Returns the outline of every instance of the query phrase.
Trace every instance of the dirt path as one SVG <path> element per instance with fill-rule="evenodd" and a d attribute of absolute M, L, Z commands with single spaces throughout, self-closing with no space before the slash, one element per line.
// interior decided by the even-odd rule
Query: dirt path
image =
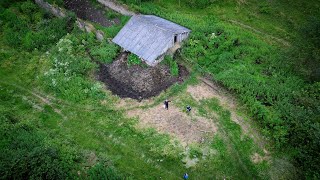
<path fill-rule="evenodd" d="M 53 104 L 50 99 L 41 95 L 42 94 L 39 94 L 35 91 L 29 90 L 23 87 L 16 84 L 11 84 L 3 82 L 0 81 L 0 83 L 15 87 L 15 88 L 26 92 L 42 102 L 43 103 L 51 107 L 55 113 L 59 114 L 65 121 L 68 118 L 64 115 L 63 114 L 60 109 L 54 106 L 54 102 Z M 40 109 L 41 109 L 41 107 L 36 105 L 35 104 L 35 108 Z M 25 95 L 23 98 L 26 99 Z"/>
<path fill-rule="evenodd" d="M 60 115 L 65 119 L 67 117 L 65 117 L 60 109 L 62 109 L 65 107 L 67 107 L 71 109 L 86 111 L 92 111 L 105 112 L 112 111 L 114 110 L 103 107 L 93 107 L 95 106 L 77 104 L 68 102 L 64 100 L 56 98 L 41 92 L 39 90 L 33 89 L 29 89 L 20 85 L 18 84 L 20 83 L 9 83 L 2 81 L 0 81 L 0 85 L 2 84 L 4 85 L 13 87 L 28 94 L 29 94 L 42 102 L 47 105 L 51 107 L 56 113 Z"/>
<path fill-rule="evenodd" d="M 275 37 L 271 35 L 261 31 L 248 25 L 247 25 L 235 20 L 228 20 L 228 21 L 241 27 L 252 31 L 258 34 L 261 34 L 267 37 L 284 45 L 285 46 L 290 46 L 290 43 L 287 41 L 283 39 Z"/>
<path fill-rule="evenodd" d="M 123 15 L 130 16 L 136 15 L 137 14 L 129 10 L 128 9 L 127 7 L 111 0 L 96 0 L 100 3 L 108 8 L 109 8 Z"/>

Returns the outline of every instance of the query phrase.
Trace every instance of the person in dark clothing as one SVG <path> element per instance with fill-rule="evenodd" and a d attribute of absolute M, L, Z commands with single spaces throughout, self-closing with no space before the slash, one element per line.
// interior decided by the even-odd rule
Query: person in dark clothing
<path fill-rule="evenodd" d="M 164 101 L 165 110 L 166 108 L 168 111 L 169 103 L 170 102 L 172 102 L 167 99 Z"/>
<path fill-rule="evenodd" d="M 188 113 L 191 111 L 191 108 L 188 104 L 186 108 L 186 109 Z"/>

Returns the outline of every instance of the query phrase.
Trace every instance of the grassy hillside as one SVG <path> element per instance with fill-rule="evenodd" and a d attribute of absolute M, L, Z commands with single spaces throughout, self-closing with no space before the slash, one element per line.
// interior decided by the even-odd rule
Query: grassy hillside
<path fill-rule="evenodd" d="M 94 39 L 94 35 L 81 32 L 74 24 L 73 16 L 61 19 L 56 18 L 38 8 L 32 1 L 0 1 L 0 135 L 0 178 L 5 179 L 11 178 L 74 179 L 157 179 L 161 177 L 167 179 L 179 179 L 187 171 L 192 179 L 290 179 L 298 177 L 315 178 L 319 177 L 319 102 L 320 86 L 316 74 L 313 70 L 318 68 L 317 57 L 318 41 L 317 21 L 305 26 L 309 15 L 315 15 L 320 4 L 315 2 L 296 3 L 280 1 L 180 1 L 129 1 L 123 1 L 141 13 L 154 14 L 174 21 L 192 29 L 192 34 L 177 57 L 178 61 L 189 66 L 193 71 L 190 79 L 183 84 L 174 86 L 141 108 L 146 111 L 159 105 L 165 97 L 173 97 L 173 106 L 182 107 L 186 104 L 190 104 L 200 117 L 212 120 L 219 128 L 214 137 L 201 144 L 195 142 L 186 151 L 179 142 L 170 135 L 158 132 L 153 128 L 137 129 L 138 119 L 126 117 L 126 109 L 118 108 L 121 100 L 104 89 L 104 85 L 95 79 L 95 72 L 99 69 L 89 55 L 87 49 L 91 49 L 91 56 L 109 64 L 117 54 L 118 48 L 105 42 L 100 42 Z M 197 83 L 196 76 L 209 73 L 216 80 L 237 96 L 243 106 L 241 114 L 249 114 L 257 123 L 267 139 L 265 143 L 272 153 L 272 157 L 248 134 L 244 133 L 241 126 L 232 120 L 232 113 L 218 100 L 214 98 L 197 101 L 186 90 L 188 86 Z M 105 32 L 107 37 L 113 37 L 127 19 L 121 16 L 122 24 L 108 28 L 96 26 Z M 186 168 L 186 157 L 199 161 L 195 167 Z M 260 163 L 252 162 L 252 155 L 257 153 L 263 157 Z M 309 66 L 300 66 L 301 61 L 313 63 Z M 61 5 L 62 1 L 49 1 Z M 297 48 L 303 52 L 297 54 Z"/>
<path fill-rule="evenodd" d="M 267 137 L 274 142 L 274 146 L 280 151 L 288 153 L 296 162 L 296 166 L 302 168 L 304 176 L 313 177 L 318 177 L 319 161 L 319 113 L 319 80 L 320 76 L 319 71 L 320 63 L 319 56 L 319 2 L 315 1 L 231 1 L 168 1 L 170 0 L 135 2 L 128 0 L 123 2 L 131 5 L 132 8 L 146 14 L 154 14 L 184 25 L 192 30 L 190 38 L 182 50 L 181 55 L 182 59 L 210 74 L 219 82 L 236 94 L 259 124 Z"/>
<path fill-rule="evenodd" d="M 3 179 L 13 178 L 72 179 L 80 178 L 91 179 L 124 179 L 152 179 L 162 177 L 170 179 L 177 179 L 187 171 L 191 173 L 194 178 L 227 177 L 259 177 L 267 174 L 269 167 L 266 163 L 255 165 L 250 161 L 250 156 L 253 152 L 262 151 L 248 138 L 241 139 L 238 133 L 241 133 L 239 126 L 230 120 L 230 113 L 218 105 L 217 101 L 209 100 L 198 106 L 208 108 L 206 104 L 211 104 L 210 108 L 221 114 L 222 126 L 232 126 L 228 135 L 238 137 L 231 142 L 227 137 L 217 136 L 206 144 L 217 153 L 214 158 L 209 155 L 203 155 L 201 148 L 195 145 L 190 150 L 190 156 L 203 159 L 200 165 L 191 169 L 187 169 L 181 161 L 185 156 L 184 151 L 180 144 L 165 134 L 160 134 L 153 129 L 136 130 L 137 119 L 127 118 L 122 111 L 113 106 L 118 103 L 119 99 L 103 89 L 103 85 L 95 80 L 93 73 L 98 70 L 96 64 L 91 61 L 86 48 L 93 49 L 94 56 L 108 60 L 113 57 L 115 53 L 105 54 L 98 48 L 105 49 L 110 45 L 95 40 L 93 35 L 84 33 L 69 23 L 69 19 L 57 19 L 42 11 L 30 1 L 5 4 L 6 8 L 1 10 L 2 23 L 1 32 L 0 110 L 1 130 L 0 149 L 1 153 L 0 174 Z M 181 92 L 187 85 L 173 87 L 167 94 L 159 97 L 155 102 L 161 102 L 164 97 Z M 55 39 L 51 41 L 37 41 L 48 37 Z M 117 51 L 117 48 L 110 47 L 110 51 Z M 31 43 L 24 44 L 31 37 Z M 38 19 L 34 21 L 35 13 Z M 44 22 L 48 26 L 41 26 Z M 34 13 L 24 13 L 30 11 Z"/>

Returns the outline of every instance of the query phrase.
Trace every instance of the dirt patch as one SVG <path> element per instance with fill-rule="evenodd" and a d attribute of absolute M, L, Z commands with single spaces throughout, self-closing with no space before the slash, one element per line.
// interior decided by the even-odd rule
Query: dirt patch
<path fill-rule="evenodd" d="M 251 161 L 256 164 L 261 163 L 261 162 L 269 160 L 269 157 L 265 156 L 261 156 L 260 154 L 256 153 L 254 153 L 251 157 Z"/>
<path fill-rule="evenodd" d="M 127 98 L 127 97 L 140 100 L 155 96 L 172 85 L 177 82 L 179 83 L 183 82 L 188 75 L 189 74 L 185 67 L 179 66 L 179 76 L 177 77 L 171 76 L 169 67 L 165 65 L 160 65 L 160 64 L 155 67 L 143 67 L 138 65 L 134 65 L 129 68 L 127 64 L 127 59 L 128 53 L 123 52 L 119 55 L 117 59 L 111 65 L 100 64 L 100 70 L 98 75 L 98 79 L 106 84 L 107 87 L 115 94 L 123 98 Z"/>
<path fill-rule="evenodd" d="M 97 163 L 98 159 L 95 153 L 93 152 L 91 152 L 85 155 L 86 157 L 86 166 L 90 166 L 89 167 L 93 166 Z"/>
<path fill-rule="evenodd" d="M 187 88 L 187 92 L 190 93 L 190 94 L 195 100 L 199 101 L 203 99 L 209 99 L 215 97 L 216 97 L 214 93 L 212 91 L 210 87 L 203 83 L 201 83 L 195 86 L 188 86 Z"/>
<path fill-rule="evenodd" d="M 148 127 L 152 127 L 156 129 L 160 132 L 167 133 L 176 137 L 182 142 L 182 145 L 186 146 L 191 143 L 202 143 L 208 137 L 214 135 L 217 131 L 217 127 L 212 120 L 197 116 L 193 114 L 189 115 L 186 113 L 181 111 L 176 107 L 170 103 L 169 110 L 165 110 L 162 104 L 157 106 L 149 109 L 140 109 L 128 111 L 127 113 L 129 117 L 139 117 L 140 121 L 138 127 L 143 128 Z"/>
<path fill-rule="evenodd" d="M 64 0 L 64 4 L 65 8 L 69 10 L 74 12 L 77 16 L 78 17 L 84 20 L 86 20 L 97 23 L 103 26 L 107 27 L 111 26 L 115 24 L 119 24 L 120 22 L 120 20 L 116 18 L 112 20 L 107 19 L 105 14 L 105 10 L 94 7 L 90 1 L 91 0 Z"/>
<path fill-rule="evenodd" d="M 132 109 L 141 108 L 145 106 L 149 106 L 153 104 L 151 103 L 154 103 L 154 99 L 152 98 L 146 99 L 139 101 L 136 100 L 131 98 L 123 98 L 119 99 L 119 100 L 115 106 L 120 109 L 128 110 Z"/>

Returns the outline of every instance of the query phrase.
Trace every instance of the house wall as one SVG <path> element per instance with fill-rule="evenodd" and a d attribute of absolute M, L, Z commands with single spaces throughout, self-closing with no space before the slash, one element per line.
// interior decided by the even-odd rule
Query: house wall
<path fill-rule="evenodd" d="M 176 35 L 177 37 L 177 43 L 180 43 L 184 40 L 189 36 L 189 32 L 185 32 L 185 33 L 178 34 Z M 173 47 L 175 42 L 174 41 L 174 35 L 171 42 L 170 41 L 171 47 Z"/>

